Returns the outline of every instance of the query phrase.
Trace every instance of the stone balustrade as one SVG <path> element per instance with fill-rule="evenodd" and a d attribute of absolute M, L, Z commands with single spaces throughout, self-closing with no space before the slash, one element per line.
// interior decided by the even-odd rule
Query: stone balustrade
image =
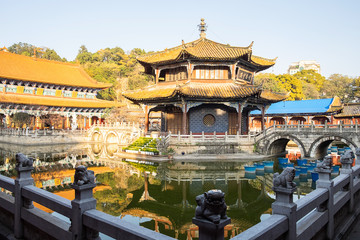
<path fill-rule="evenodd" d="M 75 199 L 71 201 L 33 186 L 33 180 L 31 176 L 32 166 L 17 166 L 18 176 L 15 180 L 0 175 L 0 187 L 7 191 L 0 193 L 0 221 L 14 231 L 15 238 L 43 239 L 49 236 L 58 239 L 99 239 L 99 232 L 117 239 L 153 239 L 164 240 L 173 238 L 127 222 L 118 218 L 96 210 L 96 201 L 92 195 L 92 190 L 95 184 L 74 185 Z M 323 170 L 319 171 L 319 178 L 315 190 L 297 201 L 293 202 L 292 198 L 295 188 L 283 190 L 275 186 L 276 200 L 272 205 L 273 213 L 270 217 L 236 236 L 233 239 L 337 239 L 343 236 L 360 213 L 360 165 L 351 166 L 350 162 L 342 161 L 343 165 L 338 177 L 331 179 L 331 171 Z M 33 206 L 33 201 L 38 203 L 69 219 L 71 222 L 60 219 Z"/>
<path fill-rule="evenodd" d="M 35 129 L 35 130 L 27 128 L 16 128 L 18 129 L 12 128 L 0 128 L 0 135 L 7 136 L 5 135 L 12 136 L 17 136 L 39 138 L 46 136 L 58 136 L 79 135 L 84 135 L 85 137 L 86 131 L 87 130 L 83 129 L 76 130 L 64 129 Z"/>
<path fill-rule="evenodd" d="M 33 186 L 33 180 L 31 176 L 32 166 L 17 166 L 18 176 L 15 180 L 0 175 L 0 187 L 6 190 L 0 193 L 0 223 L 13 230 L 15 238 L 36 239 L 47 239 L 51 238 L 60 239 L 99 239 L 99 232 L 103 233 L 116 239 L 142 239 L 165 240 L 173 238 L 127 222 L 118 218 L 96 210 L 96 201 L 93 197 L 93 189 L 96 185 L 91 183 L 80 185 L 72 184 L 75 191 L 75 199 L 71 201 L 46 191 Z M 34 207 L 32 203 L 33 201 L 40 204 L 69 219 L 70 223 Z"/>
<path fill-rule="evenodd" d="M 292 202 L 292 194 L 288 194 L 288 198 L 284 197 L 284 193 L 280 192 L 275 189 L 277 199 L 272 206 L 273 212 L 272 216 L 238 235 L 234 239 L 244 240 L 247 239 L 268 239 L 266 240 L 278 239 L 340 239 L 349 229 L 351 225 L 360 214 L 360 164 L 353 167 L 349 164 L 344 163 L 339 176 L 331 180 L 331 171 L 319 171 L 319 178 L 315 190 L 295 202 Z M 279 194 L 283 196 L 278 198 Z"/>
<path fill-rule="evenodd" d="M 175 142 L 178 143 L 188 143 L 209 142 L 216 141 L 237 143 L 243 141 L 249 141 L 253 140 L 255 136 L 254 134 L 242 135 L 237 134 L 235 135 L 230 135 L 226 132 L 220 134 L 216 132 L 211 133 L 211 134 L 202 132 L 201 134 L 193 134 L 191 131 L 190 134 L 174 134 L 170 132 L 168 135 L 170 141 L 174 144 Z"/>

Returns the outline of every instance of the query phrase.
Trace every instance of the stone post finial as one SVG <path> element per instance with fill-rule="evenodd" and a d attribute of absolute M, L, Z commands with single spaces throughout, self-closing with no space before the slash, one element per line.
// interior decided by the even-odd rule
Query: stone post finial
<path fill-rule="evenodd" d="M 328 187 L 331 182 L 331 178 L 332 166 L 333 162 L 332 160 L 332 156 L 325 156 L 323 160 L 324 161 L 318 161 L 317 164 L 316 168 L 314 170 L 319 174 L 319 178 L 316 182 L 316 186 L 322 188 L 328 188 Z"/>
<path fill-rule="evenodd" d="M 356 158 L 356 163 L 354 164 L 359 165 L 360 165 L 360 148 L 356 148 L 355 154 Z"/>
<path fill-rule="evenodd" d="M 71 226 L 70 230 L 73 234 L 73 239 L 82 239 L 86 236 L 92 236 L 91 239 L 99 239 L 99 233 L 95 231 L 90 229 L 86 229 L 83 227 L 82 216 L 85 211 L 93 209 L 96 209 L 96 199 L 93 198 L 93 188 L 96 186 L 95 181 L 94 172 L 89 170 L 83 165 L 76 167 L 75 171 L 74 180 L 72 187 L 75 191 L 75 199 L 71 202 L 73 211 L 72 210 Z"/>
<path fill-rule="evenodd" d="M 21 219 L 21 209 L 24 208 L 30 209 L 34 207 L 31 200 L 23 197 L 22 194 L 22 188 L 29 185 L 33 185 L 34 181 L 31 175 L 31 171 L 33 170 L 33 159 L 28 157 L 21 153 L 17 153 L 16 156 L 16 163 L 17 177 L 15 180 L 15 188 L 14 192 L 15 198 L 15 203 L 14 226 L 14 233 L 16 238 L 23 238 L 24 230 L 23 223 Z"/>
<path fill-rule="evenodd" d="M 347 150 L 342 156 L 341 154 L 340 161 L 342 165 L 341 173 L 351 173 L 352 171 L 352 169 L 351 169 L 354 159 L 355 156 L 352 150 Z"/>
<path fill-rule="evenodd" d="M 293 203 L 293 198 L 292 196 L 296 189 L 296 183 L 294 182 L 293 181 L 295 177 L 295 168 L 291 167 L 286 167 L 281 174 L 277 173 L 276 172 L 273 176 L 273 189 L 276 193 L 276 200 L 281 202 L 288 203 Z"/>
<path fill-rule="evenodd" d="M 273 214 L 284 215 L 288 217 L 288 222 L 289 226 L 287 234 L 286 239 L 296 239 L 296 213 L 297 205 L 293 201 L 293 194 L 296 189 L 296 185 L 293 181 L 295 177 L 295 168 L 291 167 L 286 167 L 281 174 L 275 173 L 273 177 L 273 189 L 276 194 L 276 201 L 272 205 Z"/>
<path fill-rule="evenodd" d="M 80 164 L 80 166 L 76 167 L 75 171 L 74 180 L 73 184 L 79 186 L 90 183 L 92 184 L 96 183 L 95 182 L 94 172 L 86 169 L 88 168 Z"/>
<path fill-rule="evenodd" d="M 220 190 L 211 190 L 196 197 L 196 201 L 198 206 L 196 207 L 195 216 L 192 220 L 193 223 L 199 227 L 199 240 L 211 239 L 218 240 L 224 240 L 224 227 L 230 223 L 231 219 L 227 217 L 226 212 L 227 207 L 224 198 L 224 193 Z"/>

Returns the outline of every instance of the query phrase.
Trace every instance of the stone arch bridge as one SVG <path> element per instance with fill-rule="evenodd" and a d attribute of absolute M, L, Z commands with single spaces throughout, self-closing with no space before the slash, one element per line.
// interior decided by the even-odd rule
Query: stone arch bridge
<path fill-rule="evenodd" d="M 132 123 L 120 122 L 122 123 L 116 122 L 118 123 L 106 124 L 108 123 L 98 124 L 94 124 L 87 132 L 87 137 L 89 142 L 109 144 L 127 145 L 129 144 L 138 138 L 143 135 L 143 131 L 138 123 Z"/>
<path fill-rule="evenodd" d="M 262 133 L 255 137 L 255 144 L 259 152 L 269 155 L 278 154 L 285 151 L 286 145 L 290 140 L 296 143 L 300 150 L 302 157 L 318 159 L 322 158 L 327 154 L 327 150 L 330 144 L 334 141 L 338 141 L 343 143 L 350 147 L 355 153 L 355 149 L 360 146 L 360 138 L 359 136 L 360 130 L 358 125 L 333 125 L 327 124 L 313 125 L 302 125 L 275 125 L 267 129 Z"/>

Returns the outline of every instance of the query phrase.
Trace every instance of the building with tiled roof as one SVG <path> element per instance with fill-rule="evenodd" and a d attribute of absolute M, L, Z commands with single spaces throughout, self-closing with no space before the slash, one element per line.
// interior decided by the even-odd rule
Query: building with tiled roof
<path fill-rule="evenodd" d="M 273 66 L 276 60 L 259 57 L 252 54 L 253 43 L 245 47 L 237 47 L 215 42 L 206 38 L 206 25 L 203 18 L 199 26 L 200 38 L 188 43 L 183 42 L 178 46 L 138 57 L 137 60 L 145 67 L 145 73 L 154 76 L 154 85 L 138 90 L 122 93 L 126 98 L 137 104 L 142 106 L 145 111 L 146 131 L 148 127 L 149 112 L 162 112 L 161 131 L 177 133 L 204 133 L 217 132 L 234 134 L 238 132 L 244 134 L 248 132 L 248 115 L 251 110 L 258 109 L 264 113 L 267 106 L 272 103 L 284 100 L 288 95 L 274 93 L 264 90 L 260 87 L 254 85 L 254 74 Z"/>
<path fill-rule="evenodd" d="M 322 99 L 301 100 L 291 101 L 283 101 L 272 104 L 267 110 L 265 116 L 265 126 L 269 127 L 275 124 L 278 125 L 282 125 L 286 124 L 290 125 L 295 124 L 323 124 L 328 123 L 333 124 L 337 124 L 338 122 L 336 118 L 347 114 L 349 108 L 344 106 L 339 97 L 335 96 L 334 98 Z M 255 110 L 250 113 L 250 129 L 254 131 L 259 131 L 261 128 L 261 111 Z"/>
<path fill-rule="evenodd" d="M 343 108 L 342 111 L 334 116 L 337 123 L 350 124 L 360 124 L 360 104 L 359 102 L 356 102 L 352 103 L 345 103 Z"/>
<path fill-rule="evenodd" d="M 0 52 L 0 113 L 3 120 L 2 125 L 11 126 L 11 117 L 17 112 L 24 112 L 32 115 L 32 122 L 31 126 L 39 128 L 47 127 L 62 128 L 87 128 L 95 121 L 100 120 L 105 108 L 116 106 L 118 103 L 102 100 L 96 98 L 97 92 L 103 89 L 109 88 L 112 84 L 100 83 L 91 78 L 79 65 L 68 63 L 53 61 L 20 55 L 8 52 L 6 48 L 2 48 Z M 54 114 L 58 115 L 60 119 L 55 126 L 45 119 Z"/>

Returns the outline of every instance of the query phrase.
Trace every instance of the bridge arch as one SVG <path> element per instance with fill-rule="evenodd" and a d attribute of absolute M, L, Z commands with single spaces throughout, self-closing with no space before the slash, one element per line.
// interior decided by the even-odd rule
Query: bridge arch
<path fill-rule="evenodd" d="M 103 138 L 104 140 L 102 133 L 96 130 L 91 134 L 91 141 L 96 142 L 103 142 Z"/>
<path fill-rule="evenodd" d="M 115 153 L 117 153 L 119 149 L 119 148 L 118 144 L 114 144 L 115 143 L 111 144 L 106 144 L 104 148 L 104 155 L 105 153 L 106 157 L 113 158 L 115 157 Z"/>
<path fill-rule="evenodd" d="M 119 143 L 120 144 L 124 145 L 129 144 L 132 140 L 132 135 L 129 133 L 125 133 L 121 135 Z"/>
<path fill-rule="evenodd" d="M 340 141 L 349 146 L 354 153 L 355 153 L 356 148 L 358 147 L 353 141 L 346 138 L 346 137 L 335 135 L 329 135 L 327 136 L 322 136 L 316 139 L 311 145 L 309 149 L 309 154 L 311 158 L 320 159 L 326 156 L 329 145 L 334 141 Z"/>
<path fill-rule="evenodd" d="M 105 142 L 108 143 L 117 143 L 118 145 L 119 141 L 119 137 L 117 132 L 113 131 L 109 131 L 109 133 L 108 131 L 105 138 Z"/>
<path fill-rule="evenodd" d="M 91 144 L 91 150 L 89 152 L 90 154 L 88 155 L 93 156 L 100 156 L 103 150 L 103 145 L 98 143 L 94 143 L 96 144 Z"/>
<path fill-rule="evenodd" d="M 293 135 L 289 134 L 276 134 L 272 137 L 271 137 L 265 147 L 265 153 L 268 155 L 278 154 L 284 152 L 285 152 L 286 148 L 287 145 L 290 140 L 296 143 L 299 149 L 300 149 L 301 155 L 303 157 L 305 157 L 307 153 L 304 145 L 301 140 Z"/>

